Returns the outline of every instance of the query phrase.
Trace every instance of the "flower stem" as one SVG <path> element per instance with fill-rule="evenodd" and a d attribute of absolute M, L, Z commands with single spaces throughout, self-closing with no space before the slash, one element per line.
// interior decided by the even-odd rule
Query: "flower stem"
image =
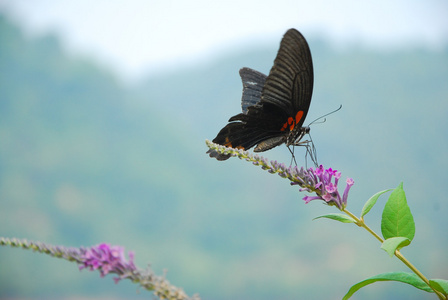
<path fill-rule="evenodd" d="M 412 263 L 407 260 L 401 253 L 399 250 L 396 250 L 395 252 L 395 256 L 399 259 L 409 268 L 427 284 L 435 293 L 438 297 L 438 298 L 442 300 L 446 300 L 447 298 L 441 293 L 436 290 L 430 285 L 429 281 L 416 267 L 412 265 Z"/>
<path fill-rule="evenodd" d="M 344 212 L 355 220 L 357 225 L 364 228 L 365 229 L 370 233 L 378 240 L 382 243 L 385 241 L 369 227 L 366 225 L 362 218 L 359 219 L 353 214 L 349 211 L 344 208 L 342 211 Z"/>
<path fill-rule="evenodd" d="M 445 300 L 447 299 L 444 295 L 433 288 L 430 284 L 428 279 L 413 265 L 403 256 L 399 250 L 395 250 L 395 256 L 400 260 L 429 286 L 441 300 Z M 385 241 L 368 226 L 364 222 L 363 218 L 358 218 L 353 214 L 349 211 L 344 208 L 342 211 L 346 213 L 348 215 L 355 220 L 357 225 L 364 228 L 365 229 L 370 233 L 378 240 L 382 243 Z"/>

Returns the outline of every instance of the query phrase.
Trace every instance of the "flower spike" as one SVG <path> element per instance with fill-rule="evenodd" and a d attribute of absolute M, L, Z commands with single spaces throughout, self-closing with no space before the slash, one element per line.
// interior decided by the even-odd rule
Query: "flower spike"
<path fill-rule="evenodd" d="M 223 153 L 249 161 L 272 174 L 276 173 L 283 178 L 287 178 L 291 181 L 291 185 L 299 185 L 301 192 L 305 191 L 310 193 L 314 193 L 316 196 L 306 196 L 302 199 L 307 203 L 313 200 L 322 200 L 327 204 L 337 206 L 341 211 L 346 207 L 349 190 L 354 183 L 353 179 L 348 178 L 346 182 L 347 184 L 342 197 L 338 190 L 338 183 L 342 174 L 336 170 L 331 168 L 326 169 L 321 165 L 315 169 L 311 168 L 308 169 L 295 167 L 287 167 L 283 164 L 273 160 L 269 163 L 267 159 L 257 155 L 253 155 L 248 152 L 243 150 L 226 147 L 206 140 L 206 144 L 210 149 L 210 151 L 214 151 L 218 153 Z"/>
<path fill-rule="evenodd" d="M 129 252 L 129 260 L 125 259 L 124 248 L 120 246 L 112 246 L 104 243 L 88 248 L 72 248 L 48 245 L 40 242 L 35 242 L 13 238 L 12 239 L 0 237 L 0 246 L 4 245 L 26 249 L 30 249 L 34 251 L 47 254 L 51 256 L 61 258 L 78 263 L 80 265 L 79 269 L 99 270 L 102 277 L 110 273 L 118 275 L 114 280 L 116 284 L 121 280 L 126 278 L 148 290 L 153 291 L 154 295 L 161 299 L 174 300 L 200 300 L 199 295 L 194 295 L 189 298 L 183 290 L 172 285 L 166 280 L 164 276 L 157 276 L 148 268 L 142 270 L 137 268 L 133 263 L 134 256 L 133 252 Z"/>

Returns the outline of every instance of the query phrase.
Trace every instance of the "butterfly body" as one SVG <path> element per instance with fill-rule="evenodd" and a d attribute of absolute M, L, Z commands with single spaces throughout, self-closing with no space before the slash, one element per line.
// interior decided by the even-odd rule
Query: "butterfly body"
<path fill-rule="evenodd" d="M 226 146 L 245 150 L 255 146 L 254 151 L 259 152 L 266 151 L 284 143 L 288 146 L 301 144 L 301 140 L 309 131 L 309 127 L 302 127 L 310 105 L 313 86 L 313 69 L 311 55 L 308 45 L 304 37 L 296 29 L 290 29 L 285 34 L 280 44 L 280 48 L 268 76 L 249 68 L 241 68 L 240 73 L 243 83 L 242 112 L 230 118 L 228 124 L 221 130 L 212 142 Z M 210 155 L 220 160 L 228 159 L 229 155 L 217 153 L 216 151 L 209 151 Z"/>

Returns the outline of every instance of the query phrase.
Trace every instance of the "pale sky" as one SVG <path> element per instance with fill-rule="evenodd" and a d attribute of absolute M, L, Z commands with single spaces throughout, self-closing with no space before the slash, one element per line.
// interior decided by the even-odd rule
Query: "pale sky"
<path fill-rule="evenodd" d="M 197 63 L 208 60 L 233 49 L 250 49 L 256 45 L 277 46 L 284 32 L 291 27 L 299 29 L 306 37 L 319 35 L 340 46 L 356 42 L 379 48 L 418 46 L 440 49 L 448 44 L 448 0 L 377 0 L 373 1 L 351 0 L 277 0 L 273 1 L 247 0 L 214 1 L 210 0 L 34 0 L 0 0 L 0 11 L 4 11 L 23 26 L 29 34 L 35 35 L 51 31 L 56 32 L 62 39 L 65 47 L 76 53 L 88 54 L 128 78 L 137 78 L 147 72 L 154 72 L 165 66 L 173 68 L 177 65 Z"/>

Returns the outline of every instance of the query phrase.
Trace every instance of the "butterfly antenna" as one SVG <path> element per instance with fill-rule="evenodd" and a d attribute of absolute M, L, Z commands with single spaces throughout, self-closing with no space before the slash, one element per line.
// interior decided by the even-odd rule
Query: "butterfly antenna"
<path fill-rule="evenodd" d="M 322 116 L 321 116 L 314 120 L 310 123 L 309 123 L 308 127 L 309 126 L 319 120 L 323 118 L 324 118 L 324 122 L 323 120 L 324 123 L 326 119 L 325 118 L 325 117 L 334 113 L 338 111 L 342 108 L 342 103 L 337 109 L 326 114 Z"/>

